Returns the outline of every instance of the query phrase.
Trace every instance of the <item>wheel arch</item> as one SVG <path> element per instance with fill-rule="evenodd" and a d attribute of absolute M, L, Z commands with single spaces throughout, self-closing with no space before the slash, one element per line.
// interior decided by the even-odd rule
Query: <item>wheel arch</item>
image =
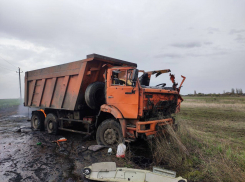
<path fill-rule="evenodd" d="M 45 116 L 43 112 L 39 110 L 34 110 L 36 111 L 32 111 L 32 116 L 35 114 L 37 114 L 41 116 L 44 123 L 44 121 L 46 116 Z"/>
<path fill-rule="evenodd" d="M 96 122 L 95 126 L 97 127 L 106 119 L 112 118 L 116 119 L 117 122 L 119 122 L 119 119 L 123 118 L 123 115 L 121 113 L 116 107 L 107 105 L 108 104 L 103 104 L 100 108 L 100 110 L 96 118 Z"/>
<path fill-rule="evenodd" d="M 113 115 L 115 119 L 120 119 L 124 118 L 122 114 L 115 106 L 111 106 L 106 104 L 104 104 L 100 107 L 100 111 L 104 112 L 111 113 L 111 115 Z"/>
<path fill-rule="evenodd" d="M 116 119 L 116 120 L 121 126 L 122 132 L 124 137 L 126 137 L 126 121 L 123 116 L 121 112 L 114 106 L 106 105 L 108 104 L 103 104 L 100 109 L 100 111 L 96 119 L 96 127 L 98 127 L 105 119 L 112 118 Z"/>

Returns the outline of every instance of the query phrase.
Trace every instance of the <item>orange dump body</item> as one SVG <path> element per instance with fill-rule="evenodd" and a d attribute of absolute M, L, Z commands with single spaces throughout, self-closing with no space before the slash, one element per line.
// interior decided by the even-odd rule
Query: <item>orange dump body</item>
<path fill-rule="evenodd" d="M 95 54 L 87 55 L 87 59 L 82 60 L 65 64 L 37 70 L 25 72 L 25 89 L 24 106 L 54 109 L 59 109 L 70 110 L 72 111 L 81 109 L 85 105 L 84 96 L 87 86 L 91 83 L 98 81 L 104 82 L 104 78 L 103 75 L 105 71 L 106 67 L 103 67 L 104 64 L 110 64 L 116 66 L 130 65 L 131 66 L 137 67 L 137 64 L 119 60 L 102 56 Z"/>

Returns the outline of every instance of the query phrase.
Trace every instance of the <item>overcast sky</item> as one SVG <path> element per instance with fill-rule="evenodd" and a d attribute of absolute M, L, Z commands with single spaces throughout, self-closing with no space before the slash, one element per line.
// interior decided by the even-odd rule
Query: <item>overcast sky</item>
<path fill-rule="evenodd" d="M 137 63 L 139 68 L 147 71 L 159 69 L 170 69 L 176 75 L 176 81 L 180 84 L 182 75 L 187 77 L 182 89 L 182 94 L 194 93 L 194 91 L 206 93 L 220 93 L 231 90 L 231 88 L 242 88 L 245 93 L 245 0 L 239 0 L 183 0 L 138 1 L 126 0 L 95 0 L 80 1 L 50 0 L 32 0 L 28 1 L 22 0 L 0 0 L 0 98 L 19 98 L 19 87 L 17 67 L 24 71 L 32 70 L 83 59 L 89 54 L 95 53 Z M 168 75 L 161 75 L 158 79 L 152 81 L 152 86 L 161 83 L 170 83 Z M 22 73 L 22 89 L 24 86 L 24 73 Z"/>

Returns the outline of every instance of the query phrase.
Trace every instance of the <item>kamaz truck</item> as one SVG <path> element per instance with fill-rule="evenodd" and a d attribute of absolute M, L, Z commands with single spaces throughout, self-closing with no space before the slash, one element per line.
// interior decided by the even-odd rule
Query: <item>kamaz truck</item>
<path fill-rule="evenodd" d="M 25 85 L 24 106 L 38 109 L 32 112 L 31 125 L 34 130 L 43 130 L 50 134 L 56 134 L 61 130 L 79 133 L 88 136 L 95 135 L 97 143 L 103 145 L 112 146 L 122 142 L 128 142 L 133 141 L 140 137 L 145 138 L 156 136 L 159 130 L 163 130 L 166 125 L 175 126 L 175 121 L 172 115 L 180 111 L 180 105 L 183 100 L 180 94 L 180 89 L 186 77 L 182 76 L 183 79 L 179 87 L 169 69 L 150 71 L 137 70 L 137 64 L 96 54 L 89 54 L 86 59 L 46 68 L 25 72 Z M 172 86 L 167 88 L 165 83 L 160 83 L 155 86 L 150 86 L 150 82 L 152 75 L 157 77 L 163 74 L 169 74 Z"/>

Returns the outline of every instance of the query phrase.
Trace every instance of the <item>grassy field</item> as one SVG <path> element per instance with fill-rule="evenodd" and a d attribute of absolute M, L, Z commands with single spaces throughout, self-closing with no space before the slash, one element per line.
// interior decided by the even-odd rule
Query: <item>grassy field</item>
<path fill-rule="evenodd" d="M 20 104 L 20 100 L 18 99 L 0 99 L 0 109 L 1 109 L 13 106 L 18 105 Z"/>
<path fill-rule="evenodd" d="M 160 145 L 159 150 L 163 150 L 165 154 L 162 158 L 168 165 L 169 169 L 177 171 L 177 174 L 188 179 L 190 181 L 245 181 L 245 97 L 184 97 L 184 101 L 181 106 L 181 111 L 177 116 L 177 120 L 179 123 L 179 127 L 176 136 L 172 137 L 179 145 L 174 145 L 163 143 L 162 149 Z M 161 154 L 157 154 L 158 158 Z"/>

